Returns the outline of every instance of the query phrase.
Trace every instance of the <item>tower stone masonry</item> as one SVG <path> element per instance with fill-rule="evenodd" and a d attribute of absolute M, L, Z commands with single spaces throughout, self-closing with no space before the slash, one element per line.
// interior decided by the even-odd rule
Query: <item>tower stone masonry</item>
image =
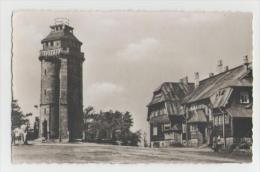
<path fill-rule="evenodd" d="M 50 26 L 51 30 L 47 37 L 41 41 L 43 48 L 40 52 L 39 60 L 41 61 L 41 76 L 40 111 L 40 137 L 43 137 L 49 140 L 64 142 L 82 140 L 83 118 L 82 77 L 82 65 L 84 61 L 84 53 L 81 52 L 81 47 L 82 43 L 74 36 L 72 27 L 66 22 L 61 22 Z"/>

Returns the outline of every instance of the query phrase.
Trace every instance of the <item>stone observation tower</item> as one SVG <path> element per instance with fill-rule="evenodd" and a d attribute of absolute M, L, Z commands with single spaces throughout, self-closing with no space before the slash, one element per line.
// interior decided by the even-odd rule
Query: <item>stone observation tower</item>
<path fill-rule="evenodd" d="M 39 60 L 41 61 L 41 87 L 40 110 L 40 137 L 44 137 L 49 140 L 64 142 L 82 140 L 83 116 L 82 85 L 82 64 L 84 60 L 84 53 L 81 52 L 81 47 L 82 43 L 73 35 L 73 28 L 69 25 L 69 21 L 66 19 L 55 19 L 55 25 L 50 26 L 51 30 L 47 37 L 41 41 L 43 48 L 40 52 Z"/>

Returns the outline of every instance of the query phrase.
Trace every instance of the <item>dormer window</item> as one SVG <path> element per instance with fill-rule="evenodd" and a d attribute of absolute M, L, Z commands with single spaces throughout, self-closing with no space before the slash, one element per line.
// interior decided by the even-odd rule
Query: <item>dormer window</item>
<path fill-rule="evenodd" d="M 225 91 L 226 90 L 219 90 L 217 93 L 217 97 L 220 96 L 224 95 Z"/>
<path fill-rule="evenodd" d="M 249 97 L 249 93 L 245 91 L 241 91 L 243 92 L 240 92 L 240 103 L 242 104 L 246 104 L 250 103 Z"/>

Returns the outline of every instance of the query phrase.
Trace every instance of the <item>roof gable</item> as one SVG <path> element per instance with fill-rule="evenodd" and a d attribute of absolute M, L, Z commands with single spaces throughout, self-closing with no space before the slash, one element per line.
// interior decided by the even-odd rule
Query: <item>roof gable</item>
<path fill-rule="evenodd" d="M 147 106 L 149 106 L 153 105 L 157 103 L 168 101 L 182 101 L 185 96 L 191 92 L 194 88 L 194 83 L 190 83 L 184 84 L 186 83 L 168 82 L 164 82 L 161 86 L 154 91 L 152 100 L 151 101 Z"/>
<path fill-rule="evenodd" d="M 192 83 L 185 83 L 169 82 L 165 82 L 158 88 L 154 91 L 154 93 L 153 97 L 151 101 L 147 106 L 150 107 L 160 103 L 165 103 L 164 105 L 166 109 L 166 112 L 170 115 L 181 115 L 185 113 L 181 104 L 185 96 L 191 92 L 194 88 L 194 84 Z"/>
<path fill-rule="evenodd" d="M 188 98 L 185 98 L 185 102 L 188 103 L 196 102 L 197 101 L 210 98 L 213 95 L 220 89 L 227 88 L 225 87 L 242 86 L 252 86 L 252 80 L 248 79 L 246 79 L 247 74 L 249 74 L 251 69 L 249 69 L 244 65 L 242 65 L 237 67 L 221 73 L 212 77 L 202 80 L 197 88 L 189 95 L 188 94 Z"/>

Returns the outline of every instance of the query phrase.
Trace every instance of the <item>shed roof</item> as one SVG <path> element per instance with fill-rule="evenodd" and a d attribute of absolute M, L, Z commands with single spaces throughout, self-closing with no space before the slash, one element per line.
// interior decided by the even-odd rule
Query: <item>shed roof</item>
<path fill-rule="evenodd" d="M 216 75 L 205 79 L 199 82 L 199 86 L 198 87 L 194 89 L 194 91 L 185 98 L 185 103 L 190 103 L 209 98 L 219 90 L 227 87 L 240 86 L 252 86 L 252 81 L 249 77 L 249 79 L 245 79 L 246 76 L 251 72 L 252 72 L 252 68 L 250 64 L 249 64 L 247 68 L 246 65 L 242 65 Z"/>
<path fill-rule="evenodd" d="M 150 119 L 150 123 L 154 125 L 160 124 L 165 123 L 163 124 L 168 123 L 170 123 L 170 120 L 168 115 L 161 115 L 154 117 Z"/>
<path fill-rule="evenodd" d="M 226 109 L 226 110 L 232 117 L 237 118 L 252 118 L 252 104 L 248 104 L 250 105 L 242 105 L 232 106 Z"/>

